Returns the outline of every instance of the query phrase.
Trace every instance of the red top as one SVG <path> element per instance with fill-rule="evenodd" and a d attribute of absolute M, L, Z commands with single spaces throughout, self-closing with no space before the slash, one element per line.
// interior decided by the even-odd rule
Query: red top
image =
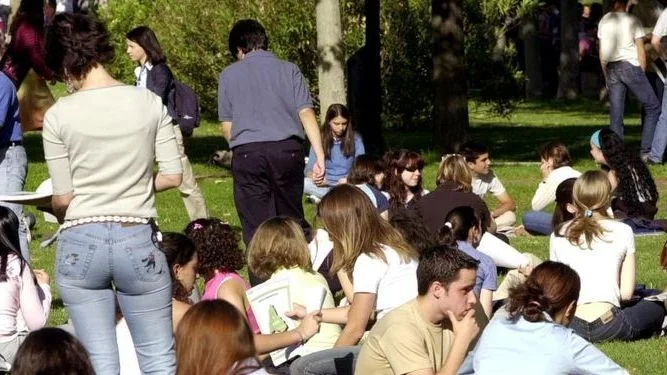
<path fill-rule="evenodd" d="M 17 27 L 15 35 L 13 35 L 11 42 L 1 62 L 2 70 L 14 83 L 18 88 L 31 68 L 39 75 L 48 80 L 53 80 L 53 74 L 46 66 L 44 60 L 44 35 L 36 28 L 32 24 L 24 23 Z"/>

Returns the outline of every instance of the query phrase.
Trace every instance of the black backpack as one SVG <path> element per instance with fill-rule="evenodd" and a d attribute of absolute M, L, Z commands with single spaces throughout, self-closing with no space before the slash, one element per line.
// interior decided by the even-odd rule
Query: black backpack
<path fill-rule="evenodd" d="M 179 124 L 183 136 L 188 137 L 192 135 L 194 128 L 199 126 L 201 118 L 201 111 L 199 97 L 191 87 L 173 78 L 174 87 L 170 95 L 169 101 L 170 113 L 175 122 Z"/>

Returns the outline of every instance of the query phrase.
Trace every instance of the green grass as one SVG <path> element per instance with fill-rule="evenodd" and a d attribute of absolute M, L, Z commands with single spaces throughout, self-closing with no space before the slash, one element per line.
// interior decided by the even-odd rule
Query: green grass
<path fill-rule="evenodd" d="M 532 195 L 540 179 L 535 149 L 540 144 L 553 139 L 561 139 L 567 144 L 576 161 L 575 168 L 584 170 L 596 168 L 588 153 L 588 138 L 592 132 L 608 123 L 607 110 L 598 102 L 584 101 L 576 103 L 541 102 L 521 104 L 511 119 L 500 118 L 475 105 L 471 105 L 471 136 L 484 142 L 490 147 L 495 171 L 518 204 L 518 216 L 529 209 Z M 206 199 L 210 214 L 228 221 L 235 226 L 240 225 L 233 203 L 231 175 L 228 171 L 209 165 L 208 160 L 213 151 L 227 147 L 219 133 L 217 124 L 205 121 L 188 143 L 188 153 Z M 630 343 L 611 343 L 598 346 L 609 356 L 634 374 L 667 374 L 664 363 L 667 358 L 667 339 L 661 338 Z M 667 284 L 665 274 L 658 267 L 659 253 L 667 236 L 661 235 L 637 238 L 637 256 L 638 282 L 661 289 Z M 424 172 L 424 186 L 432 191 L 434 187 L 438 156 L 429 147 L 431 136 L 427 133 L 400 134 L 389 132 L 386 137 L 389 147 L 406 147 L 424 153 L 428 162 Z M 181 199 L 175 190 L 158 194 L 157 202 L 161 229 L 167 231 L 181 231 L 188 221 Z M 32 133 L 25 136 L 30 162 L 26 190 L 34 190 L 48 175 L 44 161 L 40 134 Z M 56 225 L 44 223 L 37 212 L 38 224 L 33 231 L 32 254 L 35 267 L 44 268 L 53 276 L 54 272 L 55 246 L 39 249 L 39 242 L 56 229 Z M 544 259 L 548 259 L 548 242 L 546 237 L 512 238 L 512 244 L 523 252 L 531 252 Z M 49 323 L 54 325 L 67 321 L 67 314 L 58 295 L 58 289 L 53 284 L 55 296 Z M 626 123 L 626 139 L 637 149 L 639 139 L 638 114 L 632 113 Z M 662 193 L 667 183 L 667 167 L 654 165 L 651 169 Z M 667 201 L 662 199 L 658 217 L 667 218 Z M 307 219 L 314 218 L 314 205 L 304 204 Z M 493 199 L 489 199 L 490 207 L 495 206 Z"/>

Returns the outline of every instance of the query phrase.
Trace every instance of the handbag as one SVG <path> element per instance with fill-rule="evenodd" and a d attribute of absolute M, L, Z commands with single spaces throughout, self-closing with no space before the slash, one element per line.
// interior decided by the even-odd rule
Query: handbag
<path fill-rule="evenodd" d="M 43 127 L 43 123 L 45 112 L 56 102 L 44 79 L 31 69 L 26 76 L 21 85 L 17 93 L 20 109 L 20 119 L 22 128 L 24 133 L 30 131 L 40 131 Z"/>

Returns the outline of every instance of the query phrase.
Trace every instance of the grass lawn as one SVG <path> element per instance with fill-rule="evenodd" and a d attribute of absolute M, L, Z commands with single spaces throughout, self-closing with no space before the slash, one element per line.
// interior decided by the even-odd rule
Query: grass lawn
<path fill-rule="evenodd" d="M 607 110 L 597 102 L 584 101 L 580 103 L 566 104 L 547 102 L 522 104 L 510 119 L 499 118 L 487 112 L 483 108 L 472 105 L 470 114 L 473 137 L 484 142 L 490 147 L 495 171 L 518 205 L 518 216 L 530 209 L 530 201 L 540 178 L 536 152 L 537 145 L 553 139 L 561 139 L 567 144 L 576 161 L 575 168 L 582 171 L 596 168 L 589 155 L 588 137 L 597 129 L 608 124 Z M 232 199 L 232 180 L 229 172 L 206 163 L 213 151 L 226 147 L 214 122 L 205 122 L 195 133 L 188 146 L 188 152 L 207 202 L 210 214 L 228 221 L 237 226 L 239 222 Z M 667 339 L 662 338 L 631 343 L 612 343 L 599 346 L 606 354 L 635 374 L 667 374 L 664 363 L 667 358 Z M 55 245 L 45 249 L 39 249 L 39 243 L 57 229 L 56 225 L 44 223 L 41 214 L 36 212 L 38 223 L 33 231 L 32 254 L 34 267 L 46 269 L 51 276 L 55 296 L 49 323 L 55 325 L 64 323 L 68 318 L 53 281 L 55 252 Z M 638 282 L 660 289 L 667 285 L 667 279 L 658 266 L 659 253 L 667 236 L 660 235 L 637 238 L 637 252 Z M 388 146 L 393 148 L 404 147 L 425 153 L 427 164 L 423 175 L 425 187 L 433 191 L 439 156 L 428 148 L 431 136 L 426 133 L 397 134 L 389 133 L 387 137 Z M 178 192 L 174 190 L 158 194 L 159 223 L 163 231 L 181 231 L 189 221 Z M 48 175 L 44 161 L 40 134 L 30 133 L 25 140 L 30 162 L 26 190 L 34 190 Z M 548 242 L 546 237 L 512 238 L 512 244 L 523 252 L 531 252 L 544 259 L 548 259 Z M 639 137 L 638 115 L 634 113 L 626 121 L 626 139 L 637 149 Z M 651 170 L 662 194 L 667 190 L 667 166 L 652 166 Z M 660 201 L 659 217 L 667 219 L 667 200 Z M 307 218 L 311 220 L 314 215 L 314 205 L 304 203 Z M 493 199 L 489 199 L 490 207 L 495 206 Z M 92 118 L 89 126 L 97 126 Z"/>

